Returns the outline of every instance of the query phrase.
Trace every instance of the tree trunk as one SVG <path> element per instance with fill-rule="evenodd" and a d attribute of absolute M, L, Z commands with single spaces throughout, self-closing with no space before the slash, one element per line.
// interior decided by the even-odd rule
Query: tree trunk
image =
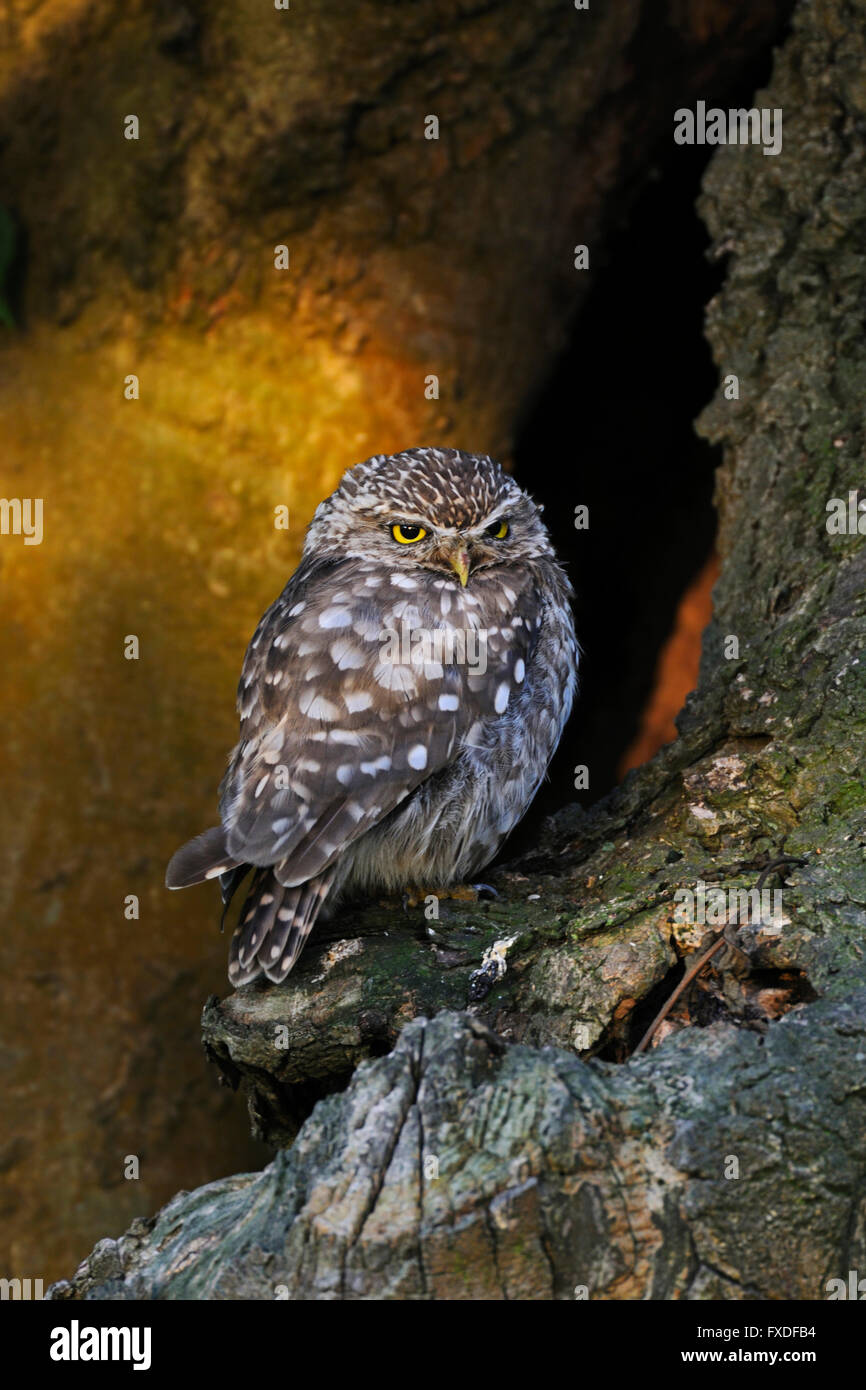
<path fill-rule="evenodd" d="M 509 460 L 516 421 L 558 352 L 603 255 L 608 231 L 628 208 L 671 111 L 658 92 L 710 98 L 767 47 L 791 0 L 620 0 L 579 13 L 564 0 L 476 0 L 274 6 L 266 0 L 4 0 L 0 15 L 0 493 L 44 501 L 44 543 L 0 534 L 4 620 L 0 627 L 4 797 L 0 801 L 0 973 L 9 986 L 3 1014 L 14 1043 L 0 1096 L 1 1271 L 58 1278 L 99 1235 L 161 1205 L 179 1188 L 267 1160 L 202 1061 L 195 1023 L 203 1000 L 225 984 L 226 941 L 217 934 L 216 892 L 166 894 L 164 868 L 176 845 L 213 820 L 222 759 L 237 737 L 234 689 L 248 636 L 297 563 L 306 522 L 347 466 L 372 453 L 427 442 L 486 450 Z M 284 1128 L 295 1125 L 336 1066 L 342 1083 L 368 1045 L 381 1053 L 393 1033 L 386 998 L 351 1023 L 342 1055 L 315 1064 Z M 591 247 L 590 273 L 574 268 L 575 243 Z M 425 139 L 428 116 L 437 116 L 439 140 Z"/>
<path fill-rule="evenodd" d="M 680 738 L 589 814 L 561 813 L 538 850 L 499 876 L 500 900 L 488 905 L 444 906 L 438 922 L 373 905 L 317 939 L 284 989 L 247 988 L 204 1011 L 205 1045 L 230 1079 L 243 1078 L 260 1133 L 283 1144 L 293 1136 L 314 1087 L 348 1086 L 318 1102 L 293 1141 L 267 1168 L 178 1195 L 156 1218 L 99 1247 L 55 1297 L 558 1298 L 825 1298 L 827 1281 L 866 1267 L 866 1091 L 866 794 L 860 769 L 866 724 L 866 547 L 856 529 L 831 534 L 829 500 L 863 496 L 866 230 L 866 2 L 801 4 L 768 89 L 755 104 L 784 112 L 784 153 L 766 158 L 758 147 L 721 149 L 707 174 L 701 209 L 729 272 L 707 320 L 721 379 L 739 377 L 739 399 L 719 395 L 700 420 L 702 433 L 725 444 L 717 492 L 722 566 L 697 689 L 680 719 Z M 677 891 L 751 889 L 765 869 L 765 886 L 781 893 L 781 912 L 743 925 L 678 1001 L 643 1055 L 634 1046 L 678 979 L 677 963 L 711 941 L 722 920 L 679 921 Z"/>

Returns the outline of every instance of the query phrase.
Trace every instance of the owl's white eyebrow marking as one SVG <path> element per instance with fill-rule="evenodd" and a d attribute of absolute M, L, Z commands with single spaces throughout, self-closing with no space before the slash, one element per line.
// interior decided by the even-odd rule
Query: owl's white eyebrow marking
<path fill-rule="evenodd" d="M 368 708 L 372 705 L 373 700 L 372 693 L 365 691 L 348 691 L 343 694 L 343 700 L 349 713 L 356 713 L 364 710 Z"/>
<path fill-rule="evenodd" d="M 427 764 L 427 748 L 422 744 L 415 744 L 409 751 L 407 758 L 408 765 L 416 770 L 421 770 L 425 768 Z"/>
<path fill-rule="evenodd" d="M 332 607 L 323 610 L 319 617 L 319 626 L 326 629 L 346 627 L 352 624 L 352 616 L 347 608 Z"/>
<path fill-rule="evenodd" d="M 512 498 L 505 498 L 502 502 L 489 513 L 485 519 L 477 523 L 471 528 L 467 528 L 468 534 L 473 535 L 484 532 L 488 528 L 501 519 L 510 519 L 508 516 L 513 500 Z"/>

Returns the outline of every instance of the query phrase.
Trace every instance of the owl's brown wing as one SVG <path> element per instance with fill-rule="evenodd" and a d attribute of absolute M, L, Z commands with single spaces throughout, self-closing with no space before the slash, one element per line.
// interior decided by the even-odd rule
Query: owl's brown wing
<path fill-rule="evenodd" d="M 220 805 L 228 852 L 238 862 L 273 866 L 280 884 L 298 885 L 326 869 L 347 846 L 384 817 L 426 778 L 451 762 L 478 722 L 505 712 L 509 694 L 523 678 L 537 630 L 538 604 L 529 575 L 523 586 L 511 577 L 509 600 L 500 600 L 499 624 L 486 636 L 486 669 L 466 659 L 459 642 L 437 655 L 435 629 L 443 627 L 442 583 L 414 585 L 367 562 L 351 559 L 324 567 L 302 566 L 261 621 L 246 655 L 238 695 L 242 734 L 223 783 Z M 478 607 L 464 610 L 468 624 L 481 626 Z M 419 634 L 431 633 L 426 650 Z"/>

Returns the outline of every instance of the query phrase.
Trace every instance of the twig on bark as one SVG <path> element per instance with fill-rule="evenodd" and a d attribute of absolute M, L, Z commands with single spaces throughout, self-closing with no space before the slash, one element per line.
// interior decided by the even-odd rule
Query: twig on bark
<path fill-rule="evenodd" d="M 637 1055 L 647 1048 L 659 1026 L 668 1015 L 679 998 L 712 957 L 727 943 L 738 950 L 736 942 L 731 939 L 732 931 L 739 924 L 728 922 L 717 937 L 696 959 L 688 969 L 682 979 L 648 1028 L 635 1049 L 633 1055 Z M 769 876 L 787 864 L 804 865 L 807 861 L 800 857 L 784 855 L 770 862 L 762 869 L 752 891 L 760 892 Z"/>

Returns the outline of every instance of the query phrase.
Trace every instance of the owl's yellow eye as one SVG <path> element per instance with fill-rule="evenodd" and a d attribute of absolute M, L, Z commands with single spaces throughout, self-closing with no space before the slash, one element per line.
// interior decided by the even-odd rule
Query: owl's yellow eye
<path fill-rule="evenodd" d="M 492 524 L 487 529 L 487 534 L 495 539 L 500 540 L 505 539 L 509 533 L 509 524 L 506 519 Z"/>
<path fill-rule="evenodd" d="M 425 529 L 419 525 L 403 524 L 398 523 L 391 526 L 391 533 L 395 540 L 402 544 L 412 544 L 417 542 L 424 538 L 427 533 Z"/>

